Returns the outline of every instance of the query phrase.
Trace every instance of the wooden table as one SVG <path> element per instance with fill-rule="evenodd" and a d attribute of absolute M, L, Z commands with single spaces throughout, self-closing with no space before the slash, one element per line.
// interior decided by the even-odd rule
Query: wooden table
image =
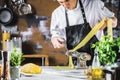
<path fill-rule="evenodd" d="M 22 56 L 25 58 L 42 58 L 42 66 L 49 66 L 49 62 L 48 55 L 40 54 L 34 54 L 30 55 L 32 54 L 29 55 L 27 54 Z"/>

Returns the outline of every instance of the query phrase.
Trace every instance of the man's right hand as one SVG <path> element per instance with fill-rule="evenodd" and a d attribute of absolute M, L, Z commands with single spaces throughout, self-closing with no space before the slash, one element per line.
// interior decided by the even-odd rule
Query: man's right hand
<path fill-rule="evenodd" d="M 51 41 L 53 45 L 54 48 L 63 48 L 65 46 L 64 42 L 65 44 L 65 40 L 61 38 L 55 37 L 51 39 Z"/>

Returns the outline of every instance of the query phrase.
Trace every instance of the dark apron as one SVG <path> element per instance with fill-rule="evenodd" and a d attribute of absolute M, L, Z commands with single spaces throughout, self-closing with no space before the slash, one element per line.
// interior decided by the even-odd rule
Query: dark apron
<path fill-rule="evenodd" d="M 66 31 L 66 39 L 67 49 L 70 50 L 75 48 L 86 36 L 91 30 L 91 28 L 88 22 L 87 22 L 84 10 L 81 0 L 79 0 L 79 2 L 81 9 L 84 21 L 84 23 L 82 24 L 75 25 L 69 26 L 68 18 L 66 10 L 65 11 L 66 20 L 67 24 Z M 90 62 L 90 65 L 93 58 L 94 54 L 94 49 L 91 48 L 91 45 L 97 41 L 98 41 L 97 37 L 94 35 L 86 44 L 77 50 L 77 52 L 86 52 L 91 55 L 91 60 L 87 62 Z M 88 64 L 89 66 L 89 63 Z"/>

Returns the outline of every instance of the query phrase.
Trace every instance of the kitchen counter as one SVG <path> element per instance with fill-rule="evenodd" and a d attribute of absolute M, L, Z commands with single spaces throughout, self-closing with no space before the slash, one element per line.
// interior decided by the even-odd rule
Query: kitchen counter
<path fill-rule="evenodd" d="M 29 76 L 21 75 L 21 76 L 20 80 L 87 80 L 87 77 L 84 73 L 84 69 L 70 69 L 60 68 L 56 68 L 52 66 L 42 66 L 42 73 L 40 74 Z"/>

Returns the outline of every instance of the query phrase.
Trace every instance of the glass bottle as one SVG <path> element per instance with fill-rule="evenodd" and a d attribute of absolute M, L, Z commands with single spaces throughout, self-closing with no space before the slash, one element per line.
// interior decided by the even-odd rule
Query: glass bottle
<path fill-rule="evenodd" d="M 13 49 L 15 47 L 20 54 L 22 51 L 22 42 L 21 37 L 14 37 L 12 38 L 13 44 Z"/>
<path fill-rule="evenodd" d="M 9 40 L 10 38 L 10 32 L 8 31 L 3 31 L 2 34 L 2 50 L 6 50 L 6 40 Z"/>
<path fill-rule="evenodd" d="M 99 53 L 95 52 L 92 64 L 92 68 L 100 68 L 100 64 L 98 54 Z"/>
<path fill-rule="evenodd" d="M 102 69 L 101 69 L 98 55 L 97 51 L 95 51 L 93 60 L 92 65 L 92 80 L 102 80 Z"/>

